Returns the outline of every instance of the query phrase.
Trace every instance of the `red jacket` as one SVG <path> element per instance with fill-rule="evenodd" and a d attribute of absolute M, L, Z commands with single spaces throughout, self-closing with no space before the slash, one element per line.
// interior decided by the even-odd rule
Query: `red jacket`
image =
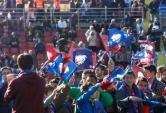
<path fill-rule="evenodd" d="M 45 84 L 45 80 L 37 75 L 36 73 L 30 72 L 28 73 L 22 73 L 18 75 L 18 77 L 11 81 L 11 82 L 8 87 L 7 91 L 6 91 L 4 96 L 5 100 L 6 101 L 10 103 L 12 101 L 14 101 L 14 104 L 12 108 L 12 113 L 43 113 L 44 107 L 43 100 L 44 96 Z"/>

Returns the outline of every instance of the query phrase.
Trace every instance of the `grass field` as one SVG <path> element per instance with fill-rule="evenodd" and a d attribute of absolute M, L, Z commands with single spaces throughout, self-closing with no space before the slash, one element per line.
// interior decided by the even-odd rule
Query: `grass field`
<path fill-rule="evenodd" d="M 164 55 L 161 54 L 161 52 L 157 52 L 159 56 L 158 62 L 158 66 L 163 65 L 164 65 Z M 147 30 L 149 25 L 150 15 L 148 10 L 146 18 L 144 21 L 144 24 L 147 32 Z M 160 46 L 161 50 L 160 48 L 161 51 L 164 50 L 163 44 L 161 40 L 161 44 L 160 42 L 161 45 Z M 145 0 L 145 3 L 148 5 L 151 1 L 152 0 Z M 162 24 L 161 22 L 160 24 Z"/>

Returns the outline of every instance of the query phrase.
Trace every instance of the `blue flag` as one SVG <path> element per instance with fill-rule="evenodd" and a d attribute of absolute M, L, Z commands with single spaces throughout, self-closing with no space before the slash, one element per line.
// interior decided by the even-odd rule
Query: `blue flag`
<path fill-rule="evenodd" d="M 144 49 L 142 50 L 134 55 L 133 54 L 132 59 L 141 59 L 146 58 L 147 54 L 146 50 Z"/>
<path fill-rule="evenodd" d="M 166 106 L 166 104 L 156 101 L 151 100 L 148 96 L 145 96 L 145 100 L 143 100 L 153 105 L 154 106 Z"/>
<path fill-rule="evenodd" d="M 61 55 L 60 55 L 51 63 L 50 63 L 46 66 L 46 70 L 47 72 L 56 73 L 56 75 L 61 76 L 62 81 L 66 81 L 70 79 L 72 75 L 72 74 L 75 70 L 77 66 L 76 65 L 73 61 L 70 60 L 70 61 L 66 63 L 66 67 L 64 71 L 64 73 L 62 73 L 62 68 L 64 59 L 63 59 Z"/>
<path fill-rule="evenodd" d="M 77 66 L 77 71 L 81 71 L 87 69 L 91 69 L 93 65 L 92 51 L 89 49 L 85 48 L 81 48 L 81 49 L 74 50 L 73 53 L 73 60 L 74 62 Z"/>
<path fill-rule="evenodd" d="M 72 76 L 74 71 L 75 71 L 77 67 L 75 63 L 74 62 L 70 60 L 67 64 L 66 67 L 64 74 L 63 74 L 61 79 L 64 81 L 68 81 Z"/>
<path fill-rule="evenodd" d="M 109 81 L 111 81 L 115 78 L 121 78 L 123 76 L 124 72 L 124 70 L 123 69 L 118 67 L 117 69 L 113 71 L 109 77 L 106 79 Z"/>
<path fill-rule="evenodd" d="M 109 45 L 110 49 L 111 48 L 119 44 L 120 44 L 125 41 L 127 35 L 122 31 L 114 28 L 112 29 L 108 29 Z"/>

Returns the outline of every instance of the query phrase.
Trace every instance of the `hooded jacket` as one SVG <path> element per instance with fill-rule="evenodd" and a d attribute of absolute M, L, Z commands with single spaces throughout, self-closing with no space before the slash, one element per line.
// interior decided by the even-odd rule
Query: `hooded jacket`
<path fill-rule="evenodd" d="M 17 78 L 13 79 L 10 83 L 4 96 L 6 102 L 7 101 L 9 104 L 11 101 L 15 101 L 14 102 L 12 110 L 12 113 L 43 113 L 43 109 L 44 107 L 43 102 L 45 86 L 45 80 L 37 75 L 36 73 L 32 72 L 23 72 L 19 74 Z"/>

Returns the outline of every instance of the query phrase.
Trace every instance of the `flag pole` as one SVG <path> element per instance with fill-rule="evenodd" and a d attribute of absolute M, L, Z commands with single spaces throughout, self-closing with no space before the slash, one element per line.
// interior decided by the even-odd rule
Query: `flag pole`
<path fill-rule="evenodd" d="M 47 66 L 50 61 L 48 60 L 47 60 L 40 69 L 39 72 L 43 72 L 41 71 Z"/>

